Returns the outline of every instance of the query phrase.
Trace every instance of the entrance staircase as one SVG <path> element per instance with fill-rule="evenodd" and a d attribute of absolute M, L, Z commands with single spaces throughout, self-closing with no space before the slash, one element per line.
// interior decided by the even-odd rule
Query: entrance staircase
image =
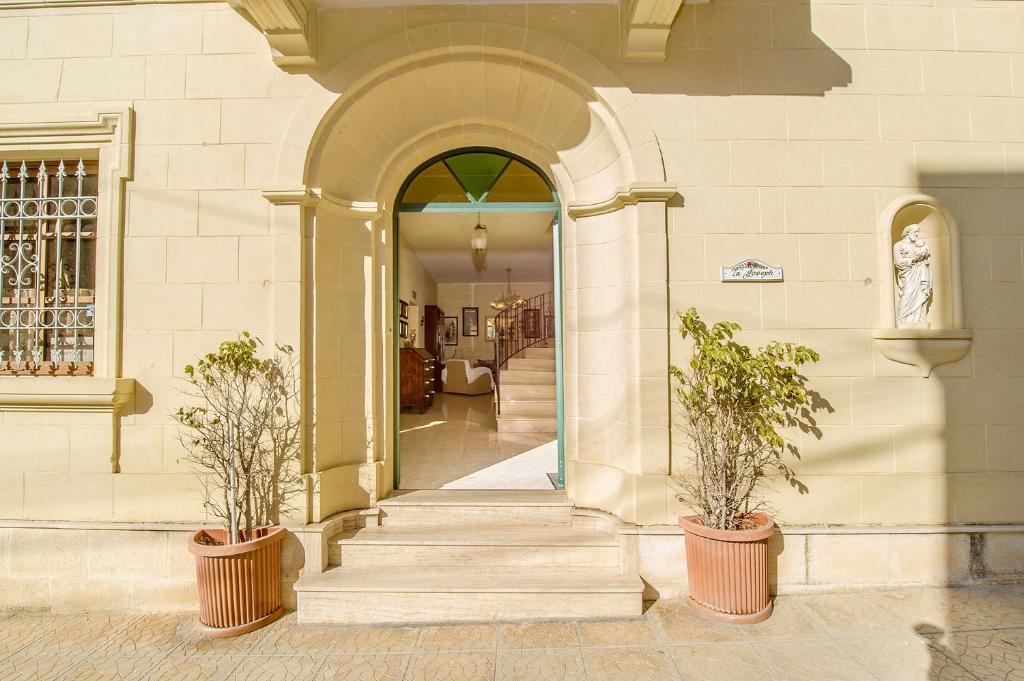
<path fill-rule="evenodd" d="M 497 432 L 524 432 L 556 435 L 557 429 L 555 354 L 554 347 L 538 346 L 527 347 L 508 360 L 507 365 L 500 372 L 500 407 L 497 417 Z"/>
<path fill-rule="evenodd" d="M 510 621 L 534 619 L 631 617 L 641 615 L 643 584 L 636 574 L 627 574 L 625 554 L 613 522 L 604 516 L 575 510 L 561 491 L 420 490 L 400 493 L 379 502 L 379 514 L 368 516 L 366 527 L 345 531 L 328 541 L 329 567 L 324 573 L 304 575 L 296 584 L 299 622 L 352 624 Z"/>

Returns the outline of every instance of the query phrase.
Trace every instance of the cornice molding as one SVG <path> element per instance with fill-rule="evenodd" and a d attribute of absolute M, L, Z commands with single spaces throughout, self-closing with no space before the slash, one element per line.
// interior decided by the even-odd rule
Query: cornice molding
<path fill-rule="evenodd" d="M 635 205 L 642 202 L 666 202 L 679 195 L 675 183 L 663 182 L 634 182 L 627 186 L 619 189 L 611 196 L 603 200 L 592 203 L 582 203 L 576 202 L 570 203 L 567 209 L 568 215 L 573 219 L 599 215 L 617 211 L 624 207 Z"/>
<path fill-rule="evenodd" d="M 323 192 L 321 188 L 297 187 L 293 188 L 266 189 L 261 193 L 272 205 L 298 205 L 306 207 L 320 208 L 336 212 L 345 216 L 366 219 L 375 219 L 381 217 L 384 211 L 379 203 L 370 201 L 353 201 L 345 200 Z"/>
<path fill-rule="evenodd" d="M 132 109 L 125 106 L 65 112 L 54 120 L 39 120 L 14 123 L 0 121 L 0 151 L 12 150 L 21 153 L 42 146 L 59 146 L 64 148 L 85 147 L 93 148 L 100 145 L 115 144 L 128 145 L 131 138 Z"/>
<path fill-rule="evenodd" d="M 136 381 L 132 378 L 105 378 L 85 376 L 67 377 L 33 376 L 0 377 L 0 411 L 61 411 L 84 412 L 111 412 L 115 414 L 123 412 L 134 400 Z"/>

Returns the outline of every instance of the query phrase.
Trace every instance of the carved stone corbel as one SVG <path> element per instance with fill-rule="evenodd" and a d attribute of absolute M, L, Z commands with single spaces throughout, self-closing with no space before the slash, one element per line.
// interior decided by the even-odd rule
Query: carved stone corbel
<path fill-rule="evenodd" d="M 278 66 L 285 67 L 306 66 L 315 65 L 317 61 L 317 8 L 314 0 L 230 0 L 231 6 L 264 34 L 273 52 L 273 60 Z"/>
<path fill-rule="evenodd" d="M 683 0 L 620 0 L 620 22 L 622 33 L 622 59 L 633 61 L 663 61 L 666 57 L 666 46 L 674 22 L 683 4 Z"/>

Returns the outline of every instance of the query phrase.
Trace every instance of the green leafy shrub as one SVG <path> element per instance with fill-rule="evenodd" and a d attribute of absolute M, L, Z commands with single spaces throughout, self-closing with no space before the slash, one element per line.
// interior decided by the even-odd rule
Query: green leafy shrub
<path fill-rule="evenodd" d="M 820 360 L 817 352 L 800 344 L 773 342 L 755 351 L 733 339 L 742 327 L 734 322 L 719 322 L 708 326 L 693 307 L 680 315 L 679 334 L 692 342 L 687 371 L 670 366 L 674 394 L 681 414 L 679 421 L 689 455 L 689 468 L 676 477 L 679 500 L 689 506 L 705 526 L 723 530 L 744 529 L 750 514 L 765 508 L 759 490 L 767 475 L 781 474 L 802 492 L 806 491 L 785 462 L 786 455 L 800 456 L 796 446 L 785 441 L 779 430 L 791 426 L 818 433 L 812 413 L 828 404 L 806 387 L 806 378 L 799 373 L 799 366 Z"/>
<path fill-rule="evenodd" d="M 185 458 L 193 465 L 201 481 L 207 512 L 223 521 L 229 544 L 252 538 L 254 529 L 277 524 L 291 497 L 303 489 L 303 481 L 298 469 L 300 442 L 297 361 L 291 346 L 277 344 L 272 357 L 262 358 L 258 355 L 263 342 L 244 331 L 236 340 L 222 342 L 216 352 L 207 354 L 195 364 L 183 368 L 189 385 L 185 392 L 193 406 L 180 407 L 172 416 L 180 425 L 180 440 L 190 454 Z"/>

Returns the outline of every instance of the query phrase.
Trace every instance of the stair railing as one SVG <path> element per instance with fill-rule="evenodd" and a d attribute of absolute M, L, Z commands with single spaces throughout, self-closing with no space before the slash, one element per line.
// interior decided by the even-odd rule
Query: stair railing
<path fill-rule="evenodd" d="M 497 413 L 501 414 L 501 386 L 500 373 L 510 359 L 527 348 L 547 341 L 555 337 L 554 291 L 549 291 L 501 311 L 495 318 L 495 380 Z"/>

